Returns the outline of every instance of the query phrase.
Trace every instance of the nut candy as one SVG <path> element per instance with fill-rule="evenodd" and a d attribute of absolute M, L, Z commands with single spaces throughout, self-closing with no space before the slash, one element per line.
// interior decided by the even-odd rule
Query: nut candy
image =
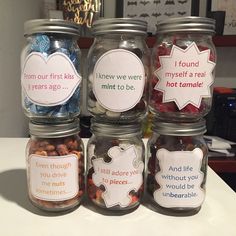
<path fill-rule="evenodd" d="M 67 124 L 53 125 L 38 124 L 31 122 L 30 127 L 31 138 L 27 146 L 27 177 L 29 198 L 34 205 L 43 210 L 52 211 L 63 211 L 72 209 L 77 206 L 80 202 L 84 193 L 85 188 L 84 177 L 84 163 L 83 144 L 77 133 L 78 133 L 78 122 L 75 121 Z"/>

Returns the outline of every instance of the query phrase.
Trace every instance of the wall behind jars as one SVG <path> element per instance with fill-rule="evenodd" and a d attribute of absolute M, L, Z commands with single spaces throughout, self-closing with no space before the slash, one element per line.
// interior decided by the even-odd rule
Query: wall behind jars
<path fill-rule="evenodd" d="M 215 87 L 220 86 L 231 88 L 236 88 L 236 47 L 217 47 L 217 63 L 216 70 Z"/>
<path fill-rule="evenodd" d="M 231 88 L 236 88 L 236 62 L 235 64 L 236 58 L 236 47 L 218 47 L 216 48 L 217 52 L 217 59 L 216 76 L 214 85 L 215 87 L 220 86 Z M 201 0 L 200 3 L 200 7 L 199 12 L 200 16 L 206 16 L 206 12 L 207 0 Z"/>
<path fill-rule="evenodd" d="M 23 35 L 23 25 L 26 20 L 40 17 L 42 6 L 42 0 L 6 0 L 0 0 L 0 30 L 1 34 L 0 39 L 0 137 L 20 137 L 28 135 L 28 123 L 21 109 L 21 95 L 20 76 L 21 72 L 20 65 L 20 56 L 21 50 L 25 42 Z"/>

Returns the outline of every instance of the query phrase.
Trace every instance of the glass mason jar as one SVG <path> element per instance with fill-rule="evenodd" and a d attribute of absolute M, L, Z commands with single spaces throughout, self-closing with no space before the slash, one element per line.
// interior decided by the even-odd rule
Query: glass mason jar
<path fill-rule="evenodd" d="M 79 204 L 83 195 L 85 187 L 84 182 L 84 149 L 82 141 L 78 135 L 79 129 L 79 122 L 77 120 L 64 124 L 56 124 L 52 125 L 46 124 L 39 124 L 34 122 L 30 122 L 29 126 L 31 137 L 27 145 L 26 151 L 27 169 L 28 195 L 31 201 L 35 206 L 43 210 L 52 211 L 64 211 L 72 209 Z"/>
<path fill-rule="evenodd" d="M 212 102 L 212 87 L 214 79 L 214 70 L 216 63 L 216 50 L 212 40 L 212 36 L 215 32 L 215 21 L 209 18 L 195 17 L 185 17 L 181 18 L 174 18 L 161 22 L 157 26 L 157 40 L 152 52 L 152 78 L 150 82 L 149 103 L 150 111 L 159 117 L 168 121 L 187 122 L 195 121 L 206 115 L 210 111 Z"/>
<path fill-rule="evenodd" d="M 81 53 L 77 43 L 79 28 L 78 24 L 56 19 L 39 19 L 25 22 L 24 29 L 24 35 L 28 41 L 22 52 L 21 57 L 21 66 L 22 71 L 21 75 L 22 93 L 22 105 L 24 112 L 28 117 L 41 122 L 58 122 L 72 119 L 80 114 L 80 85 L 81 81 L 80 60 Z"/>
<path fill-rule="evenodd" d="M 106 19 L 95 21 L 92 28 L 95 38 L 94 42 L 89 51 L 87 61 L 87 107 L 90 113 L 97 118 L 101 118 L 108 121 L 120 122 L 120 123 L 129 121 L 140 120 L 145 117 L 147 110 L 147 105 L 148 93 L 147 89 L 150 64 L 150 53 L 145 41 L 147 28 L 147 23 L 140 20 L 124 18 L 116 18 L 114 19 Z"/>
<path fill-rule="evenodd" d="M 208 155 L 208 150 L 202 135 L 206 132 L 205 120 L 201 120 L 193 123 L 164 123 L 166 122 L 156 120 L 154 124 L 152 137 L 148 140 L 147 149 L 147 158 L 146 191 L 152 202 L 154 207 L 161 212 L 167 214 L 185 214 L 189 215 L 197 213 L 200 209 L 205 197 L 205 187 L 207 171 Z"/>
<path fill-rule="evenodd" d="M 92 136 L 89 140 L 87 147 L 87 190 L 89 199 L 97 206 L 103 209 L 118 211 L 122 211 L 134 209 L 139 205 L 143 193 L 144 163 L 144 144 L 141 137 L 141 124 L 139 123 L 125 125 L 121 123 L 121 125 L 105 123 L 93 119 L 91 127 Z"/>

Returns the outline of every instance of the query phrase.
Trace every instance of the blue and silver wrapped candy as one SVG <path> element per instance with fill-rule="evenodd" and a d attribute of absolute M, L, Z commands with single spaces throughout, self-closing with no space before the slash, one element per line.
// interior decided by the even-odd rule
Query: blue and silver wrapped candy
<path fill-rule="evenodd" d="M 80 75 L 80 50 L 77 44 L 79 29 L 77 24 L 55 19 L 51 20 L 32 20 L 25 23 L 25 35 L 28 39 L 28 43 L 22 53 L 22 61 L 29 55 L 33 53 L 38 53 L 45 58 L 47 58 L 55 53 L 61 53 L 65 55 L 70 60 L 78 74 Z M 31 99 L 22 91 L 22 105 L 24 109 L 25 113 L 29 118 L 46 122 L 59 122 L 63 120 L 67 120 L 72 119 L 80 114 L 80 83 L 75 89 L 73 94 L 64 102 L 53 106 L 45 105 L 39 105 Z"/>

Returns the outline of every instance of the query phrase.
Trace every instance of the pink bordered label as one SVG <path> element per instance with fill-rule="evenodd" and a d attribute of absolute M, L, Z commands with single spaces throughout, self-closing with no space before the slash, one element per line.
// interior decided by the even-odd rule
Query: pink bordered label
<path fill-rule="evenodd" d="M 29 159 L 29 169 L 30 189 L 33 196 L 38 199 L 49 201 L 61 201 L 70 199 L 74 197 L 78 194 L 79 189 L 78 172 L 78 160 L 77 156 L 73 154 L 65 156 L 42 157 L 38 155 L 32 154 Z"/>
<path fill-rule="evenodd" d="M 21 76 L 21 81 L 22 87 L 26 95 L 30 101 L 38 105 L 46 106 L 50 106 L 59 105 L 64 103 L 69 100 L 79 85 L 81 81 L 81 76 L 77 72 L 73 64 L 69 58 L 65 54 L 57 52 L 51 55 L 46 58 L 40 53 L 34 52 L 29 54 L 25 60 Z"/>
<path fill-rule="evenodd" d="M 167 208 L 176 207 L 199 207 L 203 203 L 205 196 L 205 191 L 201 186 L 203 182 L 204 177 L 204 173 L 201 171 L 201 167 L 203 158 L 203 153 L 201 149 L 196 148 L 192 151 L 169 151 L 165 149 L 159 149 L 156 155 L 157 160 L 158 159 L 160 167 L 160 171 L 155 175 L 155 179 L 160 186 L 160 188 L 155 191 L 153 195 L 156 202 L 160 205 Z"/>
<path fill-rule="evenodd" d="M 102 196 L 107 208 L 112 207 L 118 205 L 121 207 L 126 207 L 130 204 L 132 200 L 129 194 L 132 190 L 137 192 L 143 183 L 143 179 L 142 175 L 144 168 L 143 162 L 139 160 L 138 153 L 134 145 L 130 145 L 124 150 L 117 146 L 115 146 L 109 149 L 108 154 L 111 158 L 111 161 L 108 163 L 104 162 L 103 158 L 100 158 L 93 160 L 93 164 L 94 172 L 92 176 L 93 181 L 98 188 L 102 184 L 106 189 Z"/>
<path fill-rule="evenodd" d="M 97 100 L 102 106 L 108 110 L 115 112 L 122 112 L 127 111 L 133 108 L 140 100 L 143 94 L 145 82 L 145 72 L 143 64 L 141 60 L 133 53 L 127 50 L 121 49 L 113 49 L 115 50 L 110 50 L 102 55 L 98 60 L 95 65 L 93 73 L 93 91 L 95 96 Z"/>
<path fill-rule="evenodd" d="M 168 102 L 174 101 L 180 110 L 186 106 L 186 105 L 191 104 L 198 108 L 200 107 L 202 98 L 211 97 L 211 86 L 213 83 L 213 71 L 215 67 L 215 63 L 209 60 L 210 56 L 210 50 L 199 51 L 198 46 L 194 42 L 185 49 L 180 48 L 176 46 L 173 46 L 170 55 L 166 56 L 159 56 L 160 64 L 161 66 L 154 72 L 159 80 L 154 89 L 163 92 L 163 103 Z"/>

